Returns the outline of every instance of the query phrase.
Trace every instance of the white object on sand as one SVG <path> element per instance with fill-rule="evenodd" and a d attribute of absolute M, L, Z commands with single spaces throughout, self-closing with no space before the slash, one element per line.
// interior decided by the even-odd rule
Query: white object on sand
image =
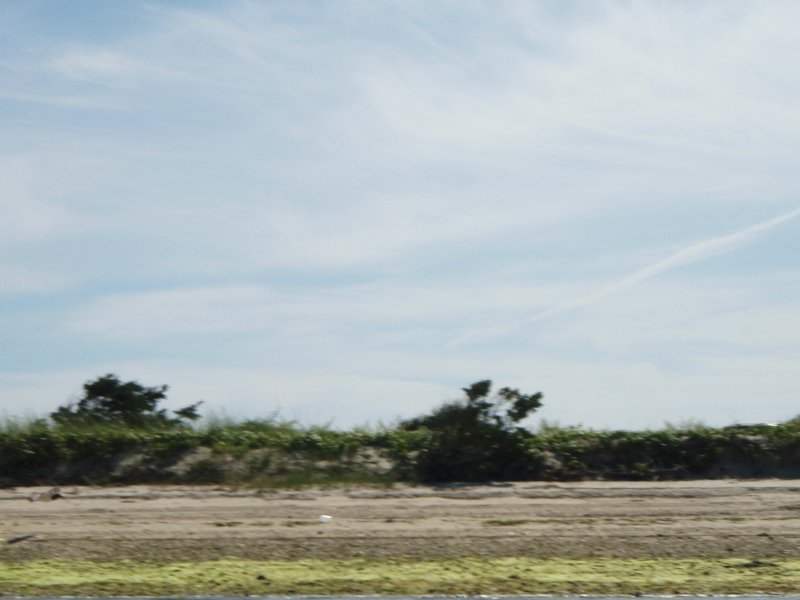
<path fill-rule="evenodd" d="M 319 519 L 320 523 L 328 523 L 332 521 L 333 517 L 329 515 L 323 514 L 324 515 L 320 515 Z"/>
<path fill-rule="evenodd" d="M 30 502 L 39 501 L 51 501 L 66 498 L 61 492 L 61 487 L 54 487 L 47 491 L 37 494 L 32 495 L 28 498 Z"/>

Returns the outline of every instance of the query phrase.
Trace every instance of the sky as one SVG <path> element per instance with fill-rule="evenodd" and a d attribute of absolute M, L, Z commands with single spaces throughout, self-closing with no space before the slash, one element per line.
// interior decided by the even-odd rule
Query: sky
<path fill-rule="evenodd" d="M 800 414 L 800 62 L 800 2 L 786 1 L 353 0 L 312 1 L 0 0 L 0 416 L 43 416 L 80 396 L 83 383 L 108 373 L 149 386 L 169 385 L 167 409 L 203 400 L 201 413 L 238 419 L 274 417 L 337 428 L 386 425 L 428 412 L 479 379 L 545 396 L 533 421 L 606 429 L 645 429 L 701 422 L 712 426 L 784 421 Z"/>

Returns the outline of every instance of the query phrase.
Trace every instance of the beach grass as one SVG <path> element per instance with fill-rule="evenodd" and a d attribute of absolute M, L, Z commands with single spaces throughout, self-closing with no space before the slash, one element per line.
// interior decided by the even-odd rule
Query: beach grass
<path fill-rule="evenodd" d="M 257 561 L 232 558 L 201 562 L 158 563 L 126 560 L 105 562 L 46 560 L 0 564 L 0 588 L 5 595 L 50 596 L 73 596 L 262 595 L 288 594 L 311 595 L 375 594 L 388 595 L 463 594 L 602 594 L 607 595 L 800 593 L 800 559 L 752 560 L 748 558 L 699 559 L 543 559 L 511 557 L 414 561 L 408 560 L 337 560 Z"/>

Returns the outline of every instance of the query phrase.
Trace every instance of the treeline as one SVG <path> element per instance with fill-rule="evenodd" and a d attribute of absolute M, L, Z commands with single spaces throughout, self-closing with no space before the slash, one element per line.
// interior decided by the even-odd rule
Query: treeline
<path fill-rule="evenodd" d="M 193 483 L 271 487 L 357 483 L 388 484 L 400 481 L 425 483 L 597 479 L 642 480 L 738 477 L 800 477 L 800 423 L 793 421 L 773 426 L 761 425 L 725 428 L 690 426 L 651 431 L 598 431 L 542 425 L 535 433 L 519 424 L 541 405 L 542 396 L 504 387 L 492 396 L 490 380 L 480 381 L 464 389 L 465 398 L 442 405 L 430 414 L 382 428 L 339 431 L 322 427 L 305 427 L 275 418 L 236 422 L 216 420 L 197 421 L 197 404 L 169 416 L 157 406 L 167 387 L 147 388 L 109 375 L 84 385 L 86 401 L 60 408 L 49 418 L 20 423 L 9 420 L 0 429 L 0 486 L 74 484 Z M 141 401 L 137 394 L 145 394 L 149 403 L 119 402 L 118 390 Z"/>

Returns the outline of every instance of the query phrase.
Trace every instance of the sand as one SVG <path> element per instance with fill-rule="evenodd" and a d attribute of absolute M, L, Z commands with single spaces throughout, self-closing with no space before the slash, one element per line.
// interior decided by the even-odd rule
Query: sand
<path fill-rule="evenodd" d="M 0 489 L 0 558 L 7 563 L 35 559 L 193 561 L 230 557 L 259 560 L 314 558 L 409 558 L 525 557 L 720 558 L 735 556 L 756 559 L 800 557 L 800 480 L 706 480 L 674 482 L 586 482 L 564 483 L 526 482 L 509 484 L 414 487 L 282 490 L 272 491 L 205 486 L 64 487 L 65 500 L 29 502 L 28 497 L 46 488 Z M 331 515 L 330 522 L 320 523 L 320 515 Z"/>

